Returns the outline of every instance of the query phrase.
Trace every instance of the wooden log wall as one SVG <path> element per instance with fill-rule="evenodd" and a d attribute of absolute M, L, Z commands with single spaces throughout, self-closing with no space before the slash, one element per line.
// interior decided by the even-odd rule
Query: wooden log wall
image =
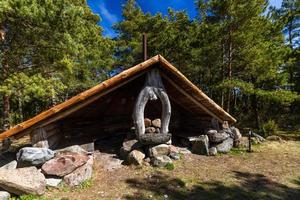
<path fill-rule="evenodd" d="M 53 123 L 46 126 L 35 129 L 30 133 L 31 144 L 34 145 L 41 141 L 47 141 L 49 146 L 49 148 L 54 149 L 59 146 L 60 143 L 63 136 L 61 129 L 60 123 L 56 122 L 57 123 Z"/>

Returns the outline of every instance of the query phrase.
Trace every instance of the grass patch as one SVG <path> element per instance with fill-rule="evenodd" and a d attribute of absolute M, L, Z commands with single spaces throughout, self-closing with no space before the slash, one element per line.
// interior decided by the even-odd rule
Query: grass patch
<path fill-rule="evenodd" d="M 168 170 L 171 171 L 175 169 L 175 167 L 173 163 L 166 163 L 168 164 L 164 167 Z"/>
<path fill-rule="evenodd" d="M 89 179 L 85 181 L 80 184 L 81 185 L 76 186 L 76 189 L 83 189 L 90 188 L 92 185 L 92 179 Z"/>
<path fill-rule="evenodd" d="M 28 195 L 22 195 L 18 197 L 13 197 L 9 199 L 11 200 L 43 200 L 47 199 L 43 196 L 30 194 Z"/>

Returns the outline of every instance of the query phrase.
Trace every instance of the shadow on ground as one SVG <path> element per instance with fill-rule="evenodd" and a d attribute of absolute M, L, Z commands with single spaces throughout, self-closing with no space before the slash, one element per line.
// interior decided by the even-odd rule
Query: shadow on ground
<path fill-rule="evenodd" d="M 297 180 L 293 180 L 293 183 L 297 185 L 298 189 L 294 188 L 290 188 L 282 184 L 273 181 L 261 174 L 256 174 L 244 172 L 234 171 L 232 172 L 234 176 L 238 181 L 233 185 L 225 185 L 224 183 L 216 181 L 208 182 L 200 182 L 192 188 L 188 188 L 183 180 L 170 177 L 166 175 L 157 175 L 143 179 L 128 179 L 127 182 L 131 187 L 136 188 L 140 191 L 132 195 L 125 196 L 125 199 L 132 200 L 160 199 L 164 199 L 165 198 L 173 200 L 198 200 L 207 199 L 211 200 L 216 199 L 220 200 L 237 199 L 249 200 L 266 199 L 273 199 L 277 200 L 286 199 L 293 200 L 300 199 L 300 178 Z"/>

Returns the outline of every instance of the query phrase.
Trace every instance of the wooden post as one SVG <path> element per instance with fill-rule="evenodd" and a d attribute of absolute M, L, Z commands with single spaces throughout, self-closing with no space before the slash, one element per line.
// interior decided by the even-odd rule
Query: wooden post
<path fill-rule="evenodd" d="M 148 101 L 151 100 L 155 100 L 160 99 L 162 104 L 161 129 L 161 133 L 166 135 L 169 131 L 169 125 L 171 114 L 171 105 L 169 99 L 162 82 L 160 74 L 158 69 L 152 69 L 151 71 L 147 72 L 146 81 L 144 88 L 140 92 L 136 101 L 133 113 L 133 118 L 137 137 L 139 138 L 141 135 L 145 134 L 144 113 L 145 107 Z"/>
<path fill-rule="evenodd" d="M 252 132 L 253 131 L 249 130 L 248 137 L 248 143 L 249 141 L 248 145 L 249 143 L 248 147 L 248 149 L 249 147 L 248 152 L 252 152 L 251 145 L 251 140 Z"/>

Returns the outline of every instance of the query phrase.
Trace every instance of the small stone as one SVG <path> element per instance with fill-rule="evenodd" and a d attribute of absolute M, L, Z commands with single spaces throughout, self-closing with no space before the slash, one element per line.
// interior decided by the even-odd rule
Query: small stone
<path fill-rule="evenodd" d="M 10 198 L 10 193 L 9 193 L 5 191 L 0 191 L 0 200 L 9 200 Z"/>
<path fill-rule="evenodd" d="M 203 155 L 209 155 L 208 147 L 209 143 L 208 136 L 206 135 L 202 135 L 198 137 L 197 140 L 193 141 L 192 148 L 193 153 Z"/>
<path fill-rule="evenodd" d="M 266 139 L 270 141 L 274 141 L 283 142 L 283 140 L 280 136 L 272 135 L 273 136 L 268 136 Z"/>
<path fill-rule="evenodd" d="M 160 133 L 160 128 L 156 128 L 155 131 L 155 133 Z"/>
<path fill-rule="evenodd" d="M 173 152 L 171 152 L 169 156 L 171 159 L 175 160 L 179 160 L 180 158 L 180 157 L 179 153 Z"/>
<path fill-rule="evenodd" d="M 217 154 L 217 148 L 216 147 L 213 147 L 209 148 L 209 155 L 212 156 L 216 156 Z"/>
<path fill-rule="evenodd" d="M 157 145 L 149 148 L 148 151 L 148 155 L 151 157 L 161 156 L 164 155 L 168 155 L 170 154 L 170 150 L 169 145 L 165 144 L 159 144 L 161 145 Z"/>
<path fill-rule="evenodd" d="M 153 127 L 148 127 L 146 128 L 145 129 L 145 133 L 155 133 L 156 131 L 157 130 Z"/>
<path fill-rule="evenodd" d="M 55 152 L 49 149 L 45 148 L 27 147 L 23 147 L 25 148 L 20 149 L 18 153 L 17 154 L 17 159 L 18 163 L 22 166 L 39 166 L 54 157 L 55 153 Z"/>
<path fill-rule="evenodd" d="M 90 155 L 89 159 L 86 164 L 85 164 L 81 166 L 71 173 L 65 176 L 64 178 L 64 182 L 68 185 L 72 187 L 79 185 L 83 182 L 87 180 L 91 179 L 92 175 L 93 167 L 93 157 L 91 156 Z"/>
<path fill-rule="evenodd" d="M 229 137 L 229 138 L 224 141 L 221 143 L 216 145 L 215 147 L 216 147 L 218 152 L 223 153 L 228 153 L 231 149 L 233 146 L 233 139 Z"/>
<path fill-rule="evenodd" d="M 150 163 L 151 159 L 148 157 L 144 159 L 145 162 Z"/>
<path fill-rule="evenodd" d="M 142 152 L 138 150 L 133 150 L 133 151 L 129 153 L 127 161 L 128 164 L 141 165 L 143 164 L 143 159 L 145 158 L 145 154 Z"/>
<path fill-rule="evenodd" d="M 44 174 L 57 176 L 62 177 L 68 174 L 69 174 L 79 167 L 85 164 L 89 159 L 90 158 L 86 155 L 76 153 L 68 152 L 69 153 L 64 153 L 58 156 L 53 159 L 46 162 L 42 167 L 42 171 Z"/>
<path fill-rule="evenodd" d="M 172 163 L 172 161 L 168 156 L 165 155 L 161 156 L 153 157 L 151 160 L 152 165 L 156 167 L 165 167 L 168 163 Z"/>
<path fill-rule="evenodd" d="M 17 168 L 17 161 L 13 160 L 15 161 L 12 161 L 9 163 L 1 167 L 0 169 L 12 170 Z"/>
<path fill-rule="evenodd" d="M 128 154 L 133 150 L 138 148 L 142 146 L 141 145 L 138 141 L 139 140 L 134 140 L 136 139 L 132 140 L 124 141 L 120 150 L 120 156 L 123 160 L 127 159 Z"/>
<path fill-rule="evenodd" d="M 57 188 L 58 186 L 62 181 L 62 179 L 60 178 L 46 178 L 46 186 L 51 187 Z"/>
<path fill-rule="evenodd" d="M 191 151 L 189 149 L 185 148 L 178 148 L 178 150 L 180 154 L 185 154 L 183 155 L 187 154 L 191 154 Z"/>
<path fill-rule="evenodd" d="M 80 146 L 78 145 L 72 145 L 74 146 L 70 146 L 62 149 L 56 150 L 57 155 L 69 152 L 81 154 L 85 154 L 89 153 Z"/>
<path fill-rule="evenodd" d="M 144 121 L 144 123 L 146 128 L 151 126 L 151 124 L 152 124 L 150 119 L 149 118 L 145 118 Z"/>
<path fill-rule="evenodd" d="M 36 167 L 25 167 L 23 168 L 19 168 L 12 170 L 0 169 L 0 187 L 9 192 L 17 195 L 28 194 L 34 194 L 41 195 L 45 192 L 46 184 L 44 175 L 38 171 Z"/>
<path fill-rule="evenodd" d="M 168 195 L 165 194 L 164 197 L 166 200 L 168 197 Z"/>
<path fill-rule="evenodd" d="M 152 126 L 154 126 L 156 128 L 161 128 L 161 119 L 154 119 L 152 122 Z"/>

